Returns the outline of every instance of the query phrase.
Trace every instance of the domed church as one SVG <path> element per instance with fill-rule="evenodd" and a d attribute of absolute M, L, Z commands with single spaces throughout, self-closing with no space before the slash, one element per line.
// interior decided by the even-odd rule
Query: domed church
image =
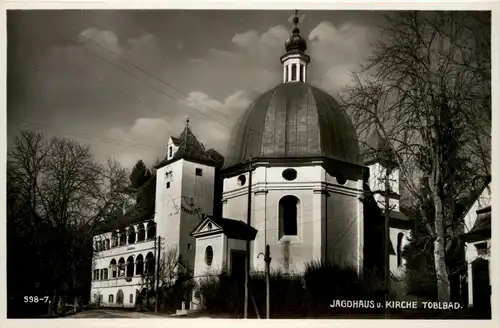
<path fill-rule="evenodd" d="M 327 93 L 307 83 L 307 69 L 312 59 L 306 54 L 307 45 L 298 28 L 299 19 L 295 16 L 293 33 L 285 43 L 285 53 L 280 59 L 283 66 L 283 82 L 254 100 L 232 132 L 224 165 L 220 173 L 223 180 L 222 191 L 222 217 L 207 216 L 191 233 L 196 239 L 195 276 L 216 269 L 225 268 L 230 272 L 244 270 L 245 240 L 250 239 L 250 261 L 252 270 L 265 270 L 265 263 L 261 255 L 269 244 L 272 259 L 271 269 L 291 273 L 301 273 L 309 261 L 339 261 L 350 264 L 361 275 L 364 269 L 381 268 L 384 262 L 384 189 L 385 167 L 395 165 L 380 134 L 375 128 L 368 141 L 368 146 L 360 153 L 356 131 L 348 116 L 335 99 Z M 410 227 L 408 220 L 399 210 L 399 178 L 397 168 L 391 171 L 390 224 L 390 264 L 394 272 L 402 271 L 401 251 Z"/>
<path fill-rule="evenodd" d="M 293 33 L 285 43 L 285 53 L 280 58 L 283 68 L 283 80 L 281 84 L 259 96 L 244 113 L 232 132 L 225 158 L 213 150 L 208 150 L 198 141 L 187 120 L 181 135 L 168 139 L 166 158 L 156 166 L 156 174 L 144 187 L 142 200 L 115 226 L 96 238 L 106 239 L 127 234 L 151 226 L 155 228 L 140 245 L 135 238 L 131 244 L 128 239 L 104 250 L 95 270 L 99 279 L 99 265 L 106 270 L 109 262 L 124 263 L 127 256 L 127 275 L 113 274 L 112 278 L 123 282 L 93 282 L 93 290 L 107 291 L 111 304 L 113 295 L 131 295 L 143 292 L 138 275 L 144 259 L 157 257 L 157 239 L 163 251 L 176 247 L 180 266 L 188 269 L 196 278 L 224 270 L 232 275 L 244 276 L 248 241 L 251 271 L 265 271 L 263 254 L 268 244 L 271 258 L 270 269 L 292 274 L 301 274 L 309 261 L 331 261 L 349 264 L 361 275 L 367 270 L 383 269 L 387 252 L 392 276 L 401 276 L 403 272 L 402 248 L 407 239 L 412 222 L 399 211 L 399 172 L 389 148 L 377 129 L 373 130 L 362 150 L 359 146 L 355 128 L 347 115 L 334 98 L 327 93 L 307 83 L 307 69 L 312 60 L 306 53 L 307 45 L 298 28 L 299 19 L 295 16 Z M 385 185 L 386 169 L 392 167 L 390 175 L 389 238 L 385 234 Z"/>

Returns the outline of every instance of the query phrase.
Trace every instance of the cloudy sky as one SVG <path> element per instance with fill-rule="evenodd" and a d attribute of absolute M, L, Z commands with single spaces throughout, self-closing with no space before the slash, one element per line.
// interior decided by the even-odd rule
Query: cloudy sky
<path fill-rule="evenodd" d="M 9 146 L 19 130 L 28 128 L 53 136 L 67 137 L 90 145 L 99 161 L 113 156 L 130 169 L 139 158 L 149 164 L 166 155 L 165 145 L 170 135 L 178 136 L 188 115 L 195 133 L 206 146 L 224 152 L 230 130 L 244 110 L 257 95 L 282 82 L 282 70 L 279 58 L 284 52 L 284 42 L 291 33 L 293 11 L 158 11 L 9 11 L 7 18 L 8 48 L 8 70 L 7 117 Z M 358 61 L 370 52 L 370 43 L 377 37 L 375 28 L 381 21 L 383 13 L 368 11 L 302 11 L 300 24 L 301 34 L 308 42 L 308 53 L 312 60 L 308 72 L 308 82 L 336 96 L 349 81 L 348 71 L 358 67 Z"/>

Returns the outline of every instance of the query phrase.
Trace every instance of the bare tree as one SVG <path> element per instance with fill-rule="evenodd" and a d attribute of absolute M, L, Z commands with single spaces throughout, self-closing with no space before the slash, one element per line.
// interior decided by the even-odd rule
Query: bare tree
<path fill-rule="evenodd" d="M 181 276 L 185 274 L 185 269 L 180 261 L 178 247 L 174 245 L 165 247 L 167 248 L 161 252 L 160 260 L 155 259 L 155 263 L 158 263 L 158 267 L 153 270 L 149 269 L 144 272 L 141 277 L 141 284 L 140 289 L 146 288 L 149 293 L 147 302 L 149 302 L 149 296 L 154 291 L 155 297 L 159 297 L 162 293 L 167 291 L 178 283 Z"/>
<path fill-rule="evenodd" d="M 8 155 L 8 179 L 11 190 L 15 191 L 15 199 L 11 205 L 22 209 L 15 218 L 23 217 L 23 224 L 29 227 L 29 237 L 37 240 L 32 246 L 32 250 L 38 252 L 44 263 L 40 264 L 40 274 L 50 281 L 50 289 L 53 294 L 53 306 L 57 306 L 58 292 L 64 289 L 74 291 L 83 271 L 88 271 L 91 265 L 93 232 L 108 215 L 122 208 L 124 203 L 129 201 L 122 191 L 128 182 L 127 172 L 116 162 L 109 159 L 105 166 L 95 161 L 89 147 L 67 139 L 57 138 L 48 139 L 42 134 L 24 130 L 16 140 L 13 149 Z"/>
<path fill-rule="evenodd" d="M 482 185 L 490 173 L 491 110 L 490 43 L 490 13 L 440 12 L 399 12 L 386 18 L 386 24 L 382 28 L 382 36 L 373 46 L 373 53 L 359 72 L 353 72 L 354 82 L 347 90 L 342 100 L 347 109 L 351 112 L 358 129 L 361 141 L 374 125 L 390 143 L 398 163 L 404 188 L 419 206 L 428 232 L 434 243 L 434 263 L 437 279 L 438 299 L 447 302 L 450 296 L 449 282 L 446 264 L 446 248 L 460 235 L 462 223 L 455 220 L 454 203 L 458 196 L 466 190 Z M 424 206 L 430 202 L 432 211 L 427 211 Z M 422 181 L 428 191 L 422 193 Z"/>

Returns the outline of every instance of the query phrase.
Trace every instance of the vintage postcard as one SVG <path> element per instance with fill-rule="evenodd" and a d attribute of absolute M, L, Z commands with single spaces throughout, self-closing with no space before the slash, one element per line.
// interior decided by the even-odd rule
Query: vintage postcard
<path fill-rule="evenodd" d="M 71 318 L 214 319 L 447 319 L 462 320 L 491 319 L 494 282 L 492 271 L 492 11 L 486 8 L 478 10 L 392 10 L 389 6 L 376 10 L 297 8 L 291 4 L 289 8 L 93 9 L 6 9 L 7 138 L 6 143 L 6 319 Z"/>

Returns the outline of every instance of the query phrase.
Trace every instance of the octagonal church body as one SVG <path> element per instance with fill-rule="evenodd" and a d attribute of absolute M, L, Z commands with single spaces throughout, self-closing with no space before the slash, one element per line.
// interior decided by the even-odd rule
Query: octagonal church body
<path fill-rule="evenodd" d="M 300 34 L 295 16 L 293 33 L 285 43 L 285 53 L 280 59 L 283 66 L 283 83 L 256 98 L 233 129 L 225 159 L 214 150 L 206 150 L 189 127 L 189 120 L 179 137 L 171 137 L 167 145 L 167 156 L 156 166 L 154 206 L 149 206 L 150 216 L 132 220 L 136 224 L 151 218 L 156 225 L 156 235 L 161 238 L 163 249 L 176 247 L 181 267 L 191 270 L 195 278 L 225 270 L 230 274 L 243 275 L 245 267 L 246 241 L 250 241 L 250 262 L 252 271 L 265 269 L 265 263 L 260 253 L 264 253 L 266 245 L 271 246 L 271 269 L 293 274 L 302 272 L 309 261 L 337 261 L 351 265 L 361 275 L 367 270 L 383 268 L 384 262 L 384 182 L 386 167 L 391 166 L 390 181 L 390 230 L 389 265 L 394 276 L 403 275 L 401 251 L 409 236 L 410 222 L 399 210 L 399 174 L 386 143 L 375 128 L 372 132 L 365 147 L 360 148 L 355 130 L 349 118 L 333 97 L 321 90 L 306 83 L 308 66 L 312 59 L 306 54 L 307 44 Z M 116 286 L 104 292 L 111 295 L 123 287 L 140 293 L 143 287 L 133 280 L 109 285 Z M 120 257 L 120 250 L 113 250 L 114 257 Z M 158 247 L 148 243 L 147 249 Z M 121 252 L 127 253 L 127 243 Z M 98 262 L 105 266 L 107 259 Z M 130 254 L 135 258 L 141 254 Z"/>

